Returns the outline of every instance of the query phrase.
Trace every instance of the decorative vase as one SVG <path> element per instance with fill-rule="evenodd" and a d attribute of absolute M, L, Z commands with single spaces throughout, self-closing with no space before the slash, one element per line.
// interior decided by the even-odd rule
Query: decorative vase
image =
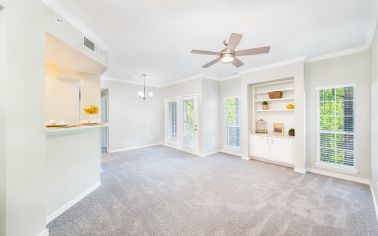
<path fill-rule="evenodd" d="M 90 114 L 89 117 L 88 122 L 91 123 L 96 123 L 97 121 L 97 116 L 94 114 Z"/>
<path fill-rule="evenodd" d="M 262 109 L 265 110 L 269 110 L 269 105 L 262 105 Z"/>
<path fill-rule="evenodd" d="M 288 133 L 289 136 L 295 136 L 295 129 L 290 129 Z"/>

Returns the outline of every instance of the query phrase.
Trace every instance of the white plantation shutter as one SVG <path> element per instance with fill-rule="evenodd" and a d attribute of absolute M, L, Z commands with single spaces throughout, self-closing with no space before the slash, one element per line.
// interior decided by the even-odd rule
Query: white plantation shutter
<path fill-rule="evenodd" d="M 323 89 L 319 89 L 319 107 L 318 111 L 319 123 L 319 158 L 321 162 L 331 163 L 336 165 L 354 167 L 355 165 L 355 156 L 354 127 L 355 119 L 354 112 L 355 94 L 353 86 L 348 86 L 346 87 L 339 87 Z"/>
<path fill-rule="evenodd" d="M 239 98 L 237 97 L 228 97 L 230 98 L 226 98 L 225 105 L 226 116 L 227 136 L 227 145 L 232 147 L 239 148 L 240 146 L 240 115 L 239 108 L 240 110 Z"/>

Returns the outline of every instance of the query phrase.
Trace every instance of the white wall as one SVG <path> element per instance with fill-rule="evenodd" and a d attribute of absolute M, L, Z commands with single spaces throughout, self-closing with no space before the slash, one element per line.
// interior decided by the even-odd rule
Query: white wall
<path fill-rule="evenodd" d="M 7 100 L 6 129 L 6 158 L 7 165 L 6 176 L 7 180 L 6 193 L 6 235 L 37 235 L 45 229 L 45 204 L 46 200 L 45 183 L 45 153 L 46 149 L 44 127 L 45 112 L 44 108 L 45 80 L 44 44 L 45 30 L 44 25 L 47 10 L 39 0 L 24 1 L 20 0 L 7 1 L 5 7 L 7 27 L 6 31 L 7 49 L 6 54 L 7 71 L 6 92 Z M 26 38 L 28 43 L 25 43 Z"/>
<path fill-rule="evenodd" d="M 306 64 L 305 72 L 306 84 L 306 92 L 307 136 L 306 136 L 308 145 L 307 154 L 310 159 L 310 167 L 317 169 L 316 165 L 317 159 L 317 114 L 317 95 L 316 88 L 320 87 L 347 84 L 356 84 L 355 97 L 355 142 L 355 150 L 356 166 L 359 173 L 350 175 L 360 177 L 366 179 L 370 179 L 370 56 L 369 51 L 340 57 Z M 327 171 L 333 171 L 328 169 Z"/>
<path fill-rule="evenodd" d="M 3 131 L 6 137 L 5 150 L 6 168 L 6 235 L 13 236 L 22 236 L 37 235 L 46 230 L 46 138 L 44 129 L 45 115 L 45 43 L 46 31 L 54 35 L 87 54 L 82 47 L 82 34 L 66 22 L 62 24 L 56 24 L 55 20 L 56 14 L 48 8 L 39 0 L 16 0 L 6 1 L 2 0 L 0 4 L 4 6 L 6 21 L 6 80 L 3 88 L 6 92 L 6 123 Z"/>
<path fill-rule="evenodd" d="M 202 122 L 201 129 L 202 139 L 200 139 L 200 152 L 203 154 L 219 151 L 220 147 L 220 131 L 219 106 L 219 82 L 212 80 L 206 79 L 202 79 L 202 116 L 199 118 Z"/>
<path fill-rule="evenodd" d="M 120 150 L 146 145 L 160 143 L 162 142 L 162 135 L 161 131 L 162 123 L 162 105 L 161 92 L 159 88 L 147 87 L 147 92 L 152 91 L 154 95 L 153 99 L 149 99 L 144 101 L 137 96 L 137 92 L 143 90 L 143 86 L 131 84 L 102 80 L 102 88 L 107 88 L 109 91 L 109 152 Z"/>
<path fill-rule="evenodd" d="M 5 215 L 6 201 L 5 196 L 6 172 L 5 147 L 6 143 L 5 138 L 5 119 L 6 115 L 5 110 L 5 104 L 6 94 L 5 85 L 6 87 L 5 78 L 5 53 L 2 53 L 0 55 L 0 235 L 5 235 Z M 5 52 L 5 43 L 4 39 L 5 35 L 5 26 L 4 15 L 2 10 L 2 6 L 0 4 L 0 51 Z"/>
<path fill-rule="evenodd" d="M 241 79 L 242 78 L 238 77 L 234 79 L 224 80 L 220 82 L 219 81 L 220 97 L 219 101 L 220 113 L 219 119 L 220 125 L 220 141 L 220 148 L 223 150 L 235 152 L 235 153 L 240 155 L 241 151 L 229 150 L 227 148 L 227 133 L 226 128 L 225 107 L 225 98 L 230 97 L 237 97 L 241 98 Z M 242 102 L 240 99 L 240 109 L 242 106 Z"/>
<path fill-rule="evenodd" d="M 371 53 L 371 94 L 372 92 L 371 101 L 371 153 L 371 170 L 372 186 L 375 193 L 376 199 L 378 199 L 378 140 L 378 26 L 377 26 L 372 46 Z"/>

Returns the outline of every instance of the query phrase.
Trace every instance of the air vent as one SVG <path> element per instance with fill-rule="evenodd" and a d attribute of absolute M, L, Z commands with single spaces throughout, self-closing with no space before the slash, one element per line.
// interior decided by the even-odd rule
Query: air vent
<path fill-rule="evenodd" d="M 85 46 L 90 49 L 90 50 L 95 51 L 95 44 L 87 38 L 85 36 L 84 39 L 84 46 Z"/>

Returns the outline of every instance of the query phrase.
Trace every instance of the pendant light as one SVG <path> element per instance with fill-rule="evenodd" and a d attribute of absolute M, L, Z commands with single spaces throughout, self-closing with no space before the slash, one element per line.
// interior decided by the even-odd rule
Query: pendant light
<path fill-rule="evenodd" d="M 145 102 L 145 100 L 153 97 L 153 92 L 149 92 L 147 97 L 146 92 L 146 85 L 145 85 L 147 74 L 141 74 L 142 78 L 143 76 L 144 82 L 143 91 L 144 92 L 140 91 L 137 93 L 138 97 L 144 100 Z"/>

